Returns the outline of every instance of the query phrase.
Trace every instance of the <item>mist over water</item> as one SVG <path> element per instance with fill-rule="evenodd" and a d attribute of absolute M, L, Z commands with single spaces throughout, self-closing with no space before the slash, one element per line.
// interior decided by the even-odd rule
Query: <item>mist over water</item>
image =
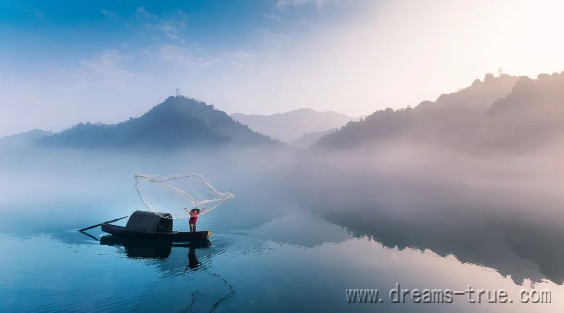
<path fill-rule="evenodd" d="M 525 155 L 513 155 L 509 154 L 479 157 L 442 148 L 403 143 L 372 149 L 362 149 L 335 154 L 313 155 L 302 167 L 303 171 L 309 171 L 305 185 L 312 186 L 301 198 L 308 202 L 313 210 L 329 221 L 345 227 L 357 236 L 368 235 L 389 247 L 428 249 L 442 256 L 452 254 L 461 261 L 488 266 L 497 270 L 504 275 L 510 275 L 515 282 L 522 285 L 524 278 L 539 282 L 546 278 L 561 285 L 564 280 L 564 272 L 560 265 L 564 256 L 560 248 L 564 244 L 563 221 L 560 215 L 563 202 L 562 185 L 562 167 L 559 163 L 562 153 L 541 151 Z"/>
<path fill-rule="evenodd" d="M 562 202 L 560 153 L 538 151 L 534 153 L 478 156 L 449 149 L 405 142 L 375 148 L 361 148 L 344 152 L 294 151 L 290 149 L 210 149 L 193 152 L 156 153 L 92 152 L 64 149 L 3 150 L 0 156 L 0 175 L 1 245 L 11 252 L 0 262 L 0 272 L 9 275 L 0 292 L 6 300 L 1 311 L 54 310 L 62 303 L 69 304 L 64 310 L 91 310 L 101 300 L 106 311 L 148 311 L 159 309 L 200 312 L 242 310 L 262 312 L 266 307 L 276 312 L 318 310 L 334 312 L 350 309 L 344 298 L 345 288 L 380 288 L 387 291 L 398 282 L 406 288 L 449 288 L 463 290 L 469 284 L 476 288 L 503 288 L 517 292 L 522 287 L 549 288 L 552 292 L 552 304 L 544 305 L 547 311 L 557 310 L 564 280 L 563 221 L 558 214 Z M 78 233 L 77 229 L 129 214 L 138 209 L 145 209 L 134 187 L 134 173 L 162 175 L 192 172 L 204 174 L 219 190 L 232 192 L 237 197 L 199 219 L 197 228 L 213 230 L 211 245 L 206 247 L 137 245 L 133 243 L 98 241 Z M 434 311 L 475 311 L 474 307 L 461 298 L 453 304 L 420 306 L 386 304 L 386 309 L 402 311 L 406 308 Z M 496 310 L 527 310 L 527 305 L 493 305 Z M 188 230 L 186 220 L 175 220 L 175 230 Z M 104 234 L 96 229 L 88 233 L 98 239 Z M 461 274 L 457 279 L 448 275 L 451 270 Z M 200 266 L 191 267 L 194 254 Z M 63 288 L 51 285 L 50 281 L 59 281 Z M 371 309 L 357 306 L 360 311 Z"/>

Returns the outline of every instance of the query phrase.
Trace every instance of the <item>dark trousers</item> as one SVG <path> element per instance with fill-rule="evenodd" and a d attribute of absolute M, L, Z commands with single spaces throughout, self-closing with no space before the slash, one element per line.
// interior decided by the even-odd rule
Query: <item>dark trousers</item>
<path fill-rule="evenodd" d="M 196 232 L 196 224 L 189 223 L 191 224 L 189 224 L 190 230 L 190 232 Z"/>

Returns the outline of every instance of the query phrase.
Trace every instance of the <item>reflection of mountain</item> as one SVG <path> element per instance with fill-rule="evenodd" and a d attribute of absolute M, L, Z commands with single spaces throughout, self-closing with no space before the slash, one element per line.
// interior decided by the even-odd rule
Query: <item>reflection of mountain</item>
<path fill-rule="evenodd" d="M 265 136 L 255 133 L 246 126 L 236 122 L 225 113 L 216 109 L 212 106 L 195 100 L 183 97 L 169 97 L 166 101 L 154 107 L 142 116 L 115 125 L 95 124 L 79 124 L 65 131 L 40 139 L 39 142 L 46 145 L 86 148 L 163 148 L 167 149 L 209 146 L 215 146 L 227 143 L 232 143 L 238 145 L 272 145 L 276 143 Z"/>
<path fill-rule="evenodd" d="M 350 235 L 342 231 L 341 227 L 338 227 L 321 219 L 307 211 L 284 215 L 249 231 L 248 235 L 259 238 L 301 247 L 306 247 L 310 248 L 327 243 L 339 243 L 351 239 Z"/>
<path fill-rule="evenodd" d="M 343 114 L 332 112 L 319 112 L 309 109 L 299 109 L 293 111 L 265 116 L 266 115 L 248 115 L 237 113 L 231 115 L 231 117 L 240 122 L 247 125 L 253 130 L 284 142 L 289 143 L 308 133 L 320 132 L 342 127 L 349 122 L 356 119 Z"/>
<path fill-rule="evenodd" d="M 435 190 L 431 189 L 436 183 L 428 182 L 414 186 L 404 182 L 386 180 L 369 182 L 360 177 L 355 178 L 360 182 L 352 183 L 354 179 L 344 177 L 342 181 L 346 186 L 339 183 L 327 183 L 327 177 L 322 186 L 308 190 L 308 195 L 300 195 L 300 200 L 327 221 L 346 228 L 356 237 L 370 236 L 387 247 L 412 248 L 432 251 L 441 256 L 453 255 L 463 263 L 472 263 L 495 269 L 505 276 L 509 276 L 520 285 L 526 277 L 537 283 L 546 278 L 558 284 L 564 284 L 564 230 L 560 225 L 539 218 L 548 208 L 530 210 L 530 204 L 526 203 L 519 207 L 519 198 L 513 196 L 516 203 L 507 199 L 510 195 L 495 191 L 488 193 L 463 189 L 457 191 L 441 185 Z M 541 201 L 531 200 L 541 206 L 546 205 Z"/>
<path fill-rule="evenodd" d="M 488 123 L 497 123 L 489 120 L 488 112 L 494 101 L 506 97 L 510 99 L 515 96 L 509 94 L 522 93 L 521 83 L 513 87 L 519 78 L 506 75 L 498 77 L 488 74 L 483 81 L 476 80 L 471 86 L 455 93 L 440 96 L 435 102 L 426 101 L 413 108 L 394 110 L 388 109 L 376 112 L 361 121 L 350 123 L 338 131 L 324 137 L 317 144 L 317 148 L 336 149 L 344 149 L 367 145 L 376 145 L 399 140 L 433 144 L 440 144 L 462 149 L 484 146 L 492 133 L 487 131 Z M 523 102 L 527 100 L 530 106 L 536 104 L 533 98 L 523 98 Z"/>
<path fill-rule="evenodd" d="M 380 242 L 387 247 L 412 248 L 423 250 L 430 250 L 441 256 L 453 255 L 463 263 L 472 263 L 495 269 L 504 276 L 511 276 L 515 283 L 522 284 L 524 279 L 530 279 L 535 282 L 540 282 L 546 278 L 558 284 L 564 283 L 564 269 L 562 265 L 564 261 L 564 231 L 556 228 L 549 229 L 538 226 L 524 227 L 503 225 L 501 221 L 485 222 L 476 224 L 468 223 L 461 224 L 446 220 L 412 222 L 379 214 L 377 217 L 356 216 L 332 212 L 326 216 L 327 220 L 348 228 L 356 237 L 369 236 Z"/>

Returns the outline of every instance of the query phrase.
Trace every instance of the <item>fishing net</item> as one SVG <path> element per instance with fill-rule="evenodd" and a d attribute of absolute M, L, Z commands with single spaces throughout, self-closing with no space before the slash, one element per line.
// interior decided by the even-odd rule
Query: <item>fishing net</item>
<path fill-rule="evenodd" d="M 234 194 L 227 192 L 220 192 L 212 185 L 208 179 L 201 175 L 196 173 L 191 174 L 173 175 L 164 175 L 166 176 L 136 174 L 134 178 L 136 179 L 135 187 L 143 204 L 152 212 L 170 213 L 174 219 L 184 219 L 190 217 L 186 210 L 197 208 L 201 210 L 200 215 L 209 213 L 225 202 L 235 198 Z"/>

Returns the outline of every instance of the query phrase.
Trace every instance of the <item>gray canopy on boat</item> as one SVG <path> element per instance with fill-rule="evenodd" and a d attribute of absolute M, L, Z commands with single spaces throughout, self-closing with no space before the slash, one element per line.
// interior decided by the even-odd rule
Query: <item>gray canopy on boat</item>
<path fill-rule="evenodd" d="M 153 234 L 157 232 L 172 232 L 173 224 L 173 220 L 171 214 L 167 213 L 163 213 L 146 211 L 142 211 L 138 210 L 133 213 L 130 217 L 125 227 L 127 231 L 131 231 L 136 232 Z"/>

